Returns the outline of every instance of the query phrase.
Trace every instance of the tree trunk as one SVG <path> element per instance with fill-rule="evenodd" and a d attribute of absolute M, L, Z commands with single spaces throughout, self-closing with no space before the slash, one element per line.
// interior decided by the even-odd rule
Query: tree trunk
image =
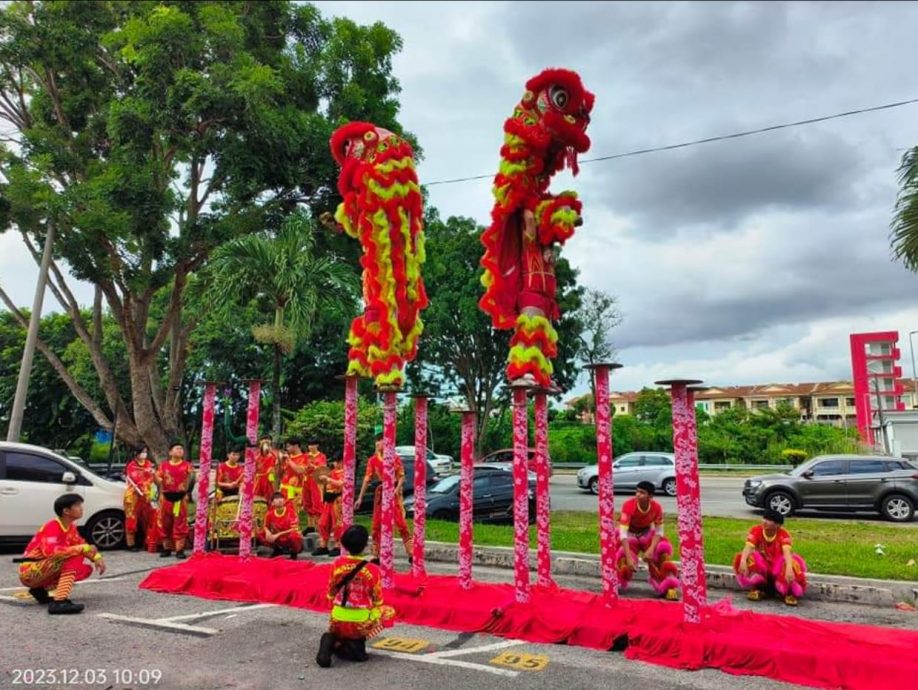
<path fill-rule="evenodd" d="M 274 439 L 279 439 L 281 434 L 281 398 L 280 383 L 281 361 L 281 348 L 279 343 L 275 342 L 273 346 L 274 353 L 273 353 L 272 388 L 273 394 L 272 417 L 272 430 Z"/>

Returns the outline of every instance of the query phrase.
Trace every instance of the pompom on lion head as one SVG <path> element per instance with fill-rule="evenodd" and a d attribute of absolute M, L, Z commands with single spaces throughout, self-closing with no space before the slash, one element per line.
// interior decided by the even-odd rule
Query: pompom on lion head
<path fill-rule="evenodd" d="M 333 134 L 330 140 L 330 147 L 333 157 L 340 166 L 344 166 L 348 159 L 367 160 L 381 142 L 394 135 L 390 131 L 376 126 L 371 123 L 357 121 L 349 123 L 338 128 Z"/>

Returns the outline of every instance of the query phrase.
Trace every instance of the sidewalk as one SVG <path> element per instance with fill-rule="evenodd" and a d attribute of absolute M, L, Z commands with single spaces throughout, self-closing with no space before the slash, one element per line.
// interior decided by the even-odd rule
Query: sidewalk
<path fill-rule="evenodd" d="M 890 607 L 901 601 L 918 606 L 918 582 L 871 579 L 807 573 L 808 587 L 806 596 L 813 600 Z M 596 578 L 600 577 L 599 556 L 594 554 L 552 551 L 552 572 L 556 574 Z M 514 553 L 511 547 L 477 547 L 473 547 L 473 565 L 513 569 Z M 731 567 L 719 565 L 706 565 L 707 584 L 710 589 L 739 591 Z M 458 563 L 458 545 L 440 542 L 426 542 L 425 547 L 427 561 Z M 534 571 L 536 567 L 536 553 L 530 549 L 530 569 Z"/>

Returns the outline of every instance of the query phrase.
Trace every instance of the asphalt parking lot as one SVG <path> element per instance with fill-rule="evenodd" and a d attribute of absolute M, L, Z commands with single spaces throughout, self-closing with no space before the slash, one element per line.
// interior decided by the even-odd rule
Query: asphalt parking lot
<path fill-rule="evenodd" d="M 121 688 L 215 689 L 228 688 L 343 688 L 385 686 L 396 688 L 597 688 L 628 684 L 629 688 L 777 688 L 785 685 L 758 678 L 728 676 L 717 671 L 683 672 L 627 660 L 622 654 L 555 645 L 541 645 L 482 635 L 468 635 L 399 624 L 374 640 L 368 664 L 336 662 L 332 669 L 319 669 L 314 661 L 317 642 L 326 625 L 325 614 L 271 605 L 250 605 L 151 593 L 136 586 L 150 570 L 164 565 L 159 559 L 143 553 L 109 553 L 107 574 L 77 585 L 72 598 L 86 605 L 86 611 L 79 616 L 51 617 L 20 588 L 10 554 L 0 556 L 5 567 L 0 570 L 0 621 L 8 641 L 0 647 L 0 687 Z M 918 628 L 918 615 L 869 607 L 808 602 L 794 614 L 822 618 Z M 483 580 L 509 579 L 508 571 L 476 569 L 475 576 Z M 560 584 L 593 589 L 599 584 L 593 579 L 565 578 Z M 761 602 L 758 609 L 787 614 L 780 602 Z M 733 602 L 738 608 L 751 605 L 743 600 Z M 631 596 L 644 594 L 640 586 Z"/>

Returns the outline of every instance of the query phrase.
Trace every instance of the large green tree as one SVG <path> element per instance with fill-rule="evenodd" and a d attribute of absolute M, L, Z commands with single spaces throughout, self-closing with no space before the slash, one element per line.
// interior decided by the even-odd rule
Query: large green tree
<path fill-rule="evenodd" d="M 298 339 L 308 338 L 320 312 L 351 314 L 354 310 L 359 287 L 357 277 L 352 267 L 331 252 L 317 253 L 314 230 L 309 219 L 299 212 L 286 219 L 276 234 L 260 233 L 236 238 L 220 246 L 213 254 L 207 271 L 208 293 L 216 309 L 228 317 L 237 307 L 246 305 L 254 300 L 270 312 L 271 322 L 258 324 L 251 328 L 255 341 L 269 346 L 272 352 L 271 386 L 272 394 L 272 428 L 275 438 L 281 434 L 281 369 L 283 355 L 292 353 Z"/>
<path fill-rule="evenodd" d="M 419 351 L 418 362 L 411 375 L 412 383 L 442 395 L 459 394 L 477 414 L 479 451 L 483 447 L 488 420 L 499 404 L 506 404 L 505 370 L 511 332 L 493 329 L 489 318 L 477 306 L 482 293 L 479 261 L 483 251 L 480 239 L 483 228 L 470 218 L 450 217 L 444 222 L 434 209 L 428 209 L 425 225 L 427 258 L 423 273 L 431 305 L 423 313 L 425 328 Z M 582 290 L 576 283 L 576 272 L 563 257 L 556 265 L 559 301 L 563 317 L 557 325 L 559 341 L 554 378 L 562 389 L 571 388 L 578 376 L 577 359 L 580 347 L 581 322 L 576 315 L 581 304 Z"/>
<path fill-rule="evenodd" d="M 202 314 L 190 312 L 185 288 L 218 245 L 234 237 L 273 228 L 299 205 L 317 214 L 334 204 L 336 170 L 326 148 L 330 133 L 343 118 L 368 119 L 397 132 L 398 84 L 391 72 L 392 57 L 401 47 L 400 37 L 380 23 L 362 27 L 347 19 L 325 20 L 312 5 L 266 0 L 255 2 L 13 2 L 0 9 L 0 125 L 6 137 L 0 151 L 0 220 L 3 229 L 19 233 L 36 258 L 47 229 L 53 223 L 58 233 L 50 286 L 89 352 L 102 394 L 95 396 L 80 384 L 44 339 L 37 346 L 98 425 L 109 427 L 117 414 L 119 438 L 129 443 L 144 442 L 162 453 L 170 437 L 180 432 L 183 388 L 190 338 Z M 125 345 L 129 390 L 120 389 L 113 363 L 101 348 L 103 307 L 109 310 Z M 94 284 L 98 290 L 91 318 L 85 318 L 67 280 L 72 277 Z M 0 296 L 21 323 L 24 316 L 0 288 Z M 157 298 L 166 306 L 160 314 L 151 309 Z"/>

